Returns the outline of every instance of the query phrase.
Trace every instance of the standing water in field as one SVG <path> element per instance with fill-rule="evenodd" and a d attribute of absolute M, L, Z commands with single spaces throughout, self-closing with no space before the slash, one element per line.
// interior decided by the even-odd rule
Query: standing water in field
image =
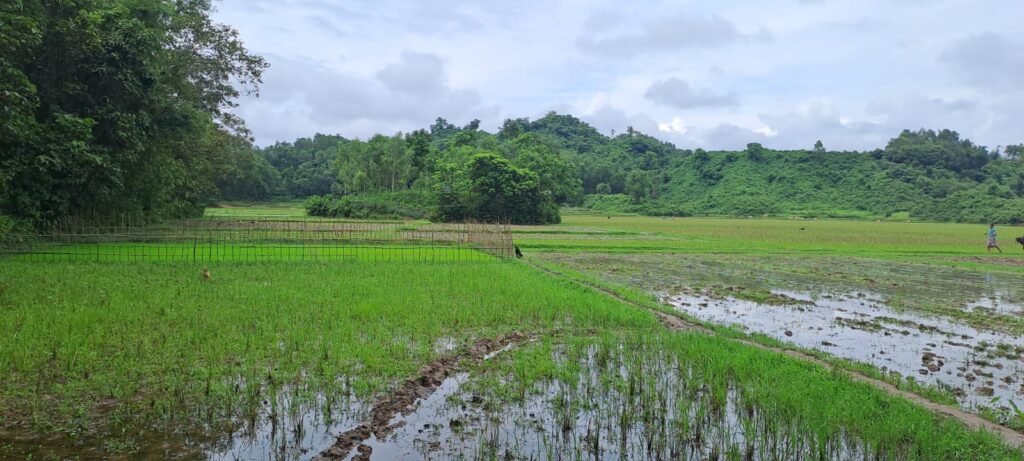
<path fill-rule="evenodd" d="M 705 460 L 710 459 L 770 460 L 775 459 L 869 459 L 882 454 L 884 459 L 922 459 L 915 445 L 895 435 L 887 439 L 860 440 L 841 427 L 826 427 L 783 416 L 758 402 L 764 395 L 748 385 L 738 384 L 714 365 L 693 363 L 709 350 L 699 344 L 686 351 L 652 338 L 624 341 L 596 341 L 554 346 L 551 352 L 556 377 L 524 383 L 499 372 L 480 370 L 478 375 L 460 373 L 447 378 L 433 394 L 422 398 L 414 411 L 393 417 L 389 424 L 396 429 L 382 438 L 372 437 L 346 459 L 368 454 L 371 459 L 622 459 L 629 460 L 662 459 Z"/>
<path fill-rule="evenodd" d="M 286 386 L 276 392 L 270 391 L 248 420 L 243 422 L 211 444 L 206 456 L 211 461 L 273 460 L 278 461 L 294 461 L 310 459 L 320 451 L 333 443 L 335 434 L 356 423 L 367 414 L 368 406 L 350 394 L 341 399 L 329 399 L 322 393 L 308 391 Z"/>
<path fill-rule="evenodd" d="M 840 260 L 818 258 L 669 255 L 553 254 L 546 257 L 575 269 L 596 274 L 609 281 L 641 289 L 658 296 L 662 302 L 705 321 L 736 326 L 748 332 L 763 334 L 804 347 L 817 349 L 949 390 L 964 407 L 995 407 L 1010 415 L 1010 401 L 1024 409 L 1024 286 L 1024 280 L 1010 274 L 992 274 L 941 266 L 847 258 Z"/>
<path fill-rule="evenodd" d="M 704 321 L 737 325 L 744 330 L 764 334 L 804 347 L 822 350 L 836 356 L 874 365 L 884 371 L 896 372 L 921 382 L 951 389 L 964 406 L 990 406 L 995 396 L 1003 403 L 1011 401 L 1024 408 L 1024 340 L 1012 335 L 983 331 L 943 319 L 893 311 L 878 296 L 864 293 L 828 294 L 812 297 L 803 293 L 776 291 L 777 295 L 793 300 L 793 304 L 771 305 L 731 298 L 722 299 L 700 293 L 665 295 L 663 301 Z"/>

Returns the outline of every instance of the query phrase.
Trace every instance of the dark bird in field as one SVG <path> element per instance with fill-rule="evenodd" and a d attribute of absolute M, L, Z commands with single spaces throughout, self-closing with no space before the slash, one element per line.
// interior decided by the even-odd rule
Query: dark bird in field
<path fill-rule="evenodd" d="M 516 257 L 518 258 L 522 258 L 523 256 L 523 255 L 519 247 L 517 246 L 514 247 Z"/>
<path fill-rule="evenodd" d="M 209 281 L 211 277 L 210 270 L 209 272 L 208 268 L 204 267 L 202 270 L 201 275 L 203 280 L 205 281 Z"/>
<path fill-rule="evenodd" d="M 1018 243 L 1022 245 L 1022 249 L 1024 249 L 1024 236 L 1020 236 L 1022 237 L 1018 237 L 1014 240 Z"/>

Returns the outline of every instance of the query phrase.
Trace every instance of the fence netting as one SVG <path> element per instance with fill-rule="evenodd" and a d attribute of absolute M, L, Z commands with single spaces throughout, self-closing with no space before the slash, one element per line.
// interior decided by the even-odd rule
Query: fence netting
<path fill-rule="evenodd" d="M 203 218 L 155 225 L 88 226 L 61 224 L 46 232 L 34 233 L 8 233 L 0 236 L 0 257 L 44 261 L 179 261 L 202 262 L 225 261 L 360 260 L 383 261 L 469 261 L 514 257 L 511 226 L 506 223 L 361 222 L 324 219 L 255 219 Z"/>

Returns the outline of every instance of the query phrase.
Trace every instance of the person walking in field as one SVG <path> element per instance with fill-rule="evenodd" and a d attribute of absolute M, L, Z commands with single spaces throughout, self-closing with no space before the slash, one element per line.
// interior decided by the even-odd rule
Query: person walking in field
<path fill-rule="evenodd" d="M 987 249 L 990 253 L 992 248 L 998 249 L 999 253 L 1003 253 L 997 243 L 997 232 L 994 223 L 992 223 L 989 228 L 987 232 Z"/>

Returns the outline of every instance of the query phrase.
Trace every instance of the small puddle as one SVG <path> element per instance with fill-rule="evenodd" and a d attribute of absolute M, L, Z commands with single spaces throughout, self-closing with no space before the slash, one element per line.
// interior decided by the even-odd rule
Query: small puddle
<path fill-rule="evenodd" d="M 1003 291 L 995 291 L 989 296 L 983 297 L 974 302 L 967 303 L 966 308 L 970 310 L 985 313 L 996 313 L 1010 315 L 1024 316 L 1024 305 L 1017 303 L 1013 298 L 1014 294 Z"/>
<path fill-rule="evenodd" d="M 249 460 L 302 461 L 311 459 L 321 450 L 330 446 L 335 441 L 335 434 L 354 424 L 368 412 L 368 407 L 361 401 L 350 395 L 339 401 L 330 401 L 320 392 L 311 397 L 304 397 L 286 388 L 277 393 L 274 402 L 264 401 L 255 417 L 231 433 L 225 434 L 213 443 L 205 456 L 209 461 L 240 461 Z"/>
<path fill-rule="evenodd" d="M 442 337 L 435 340 L 434 344 L 433 349 L 435 353 L 441 354 L 453 351 L 457 348 L 458 343 L 456 339 L 452 337 Z"/>
<path fill-rule="evenodd" d="M 449 445 L 459 437 L 459 428 L 463 426 L 462 420 L 458 419 L 459 413 L 448 401 L 469 378 L 469 373 L 462 372 L 446 378 L 432 394 L 419 402 L 415 411 L 405 415 L 398 415 L 390 421 L 390 425 L 397 428 L 382 440 L 374 436 L 361 444 L 371 448 L 372 458 L 379 459 L 430 459 L 440 451 L 442 442 Z M 355 449 L 346 459 L 351 459 L 359 454 Z"/>
<path fill-rule="evenodd" d="M 736 325 L 749 332 L 757 332 L 803 347 L 821 350 L 836 356 L 872 365 L 886 371 L 892 371 L 924 383 L 950 388 L 964 407 L 1008 406 L 1010 400 L 1024 409 L 1024 339 L 1010 335 L 980 330 L 940 318 L 927 317 L 896 311 L 886 306 L 881 295 L 864 292 L 854 292 L 816 295 L 798 292 L 776 290 L 775 292 L 804 302 L 800 304 L 777 306 L 730 298 L 717 299 L 704 295 L 663 295 L 663 301 L 682 311 L 708 322 Z"/>

